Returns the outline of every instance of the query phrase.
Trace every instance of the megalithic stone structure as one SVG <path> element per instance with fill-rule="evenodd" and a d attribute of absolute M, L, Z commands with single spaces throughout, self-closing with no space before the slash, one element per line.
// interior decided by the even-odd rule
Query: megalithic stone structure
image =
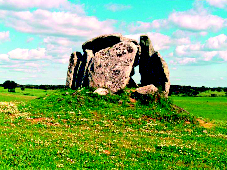
<path fill-rule="evenodd" d="M 125 88 L 127 85 L 137 87 L 132 78 L 135 66 L 139 66 L 139 71 L 141 75 L 141 85 L 143 86 L 156 87 L 163 92 L 166 97 L 168 97 L 169 90 L 170 86 L 169 73 L 168 67 L 166 63 L 159 53 L 155 51 L 149 38 L 147 35 L 142 35 L 140 38 L 140 44 L 135 40 L 124 37 L 120 34 L 111 34 L 107 35 L 102 35 L 98 37 L 92 39 L 84 43 L 82 47 L 84 54 L 77 52 L 71 55 L 67 74 L 66 85 L 68 87 L 75 89 L 83 87 L 105 88 L 114 93 L 120 90 Z"/>

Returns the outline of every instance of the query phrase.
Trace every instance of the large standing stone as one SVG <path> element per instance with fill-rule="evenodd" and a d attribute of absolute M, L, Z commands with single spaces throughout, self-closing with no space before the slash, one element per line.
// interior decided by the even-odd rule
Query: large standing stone
<path fill-rule="evenodd" d="M 74 83 L 75 79 L 74 75 L 75 75 L 77 71 L 79 66 L 78 64 L 81 57 L 82 56 L 81 53 L 77 52 L 73 53 L 72 52 L 69 62 L 68 71 L 67 73 L 66 86 L 70 88 L 74 88 L 75 87 Z"/>
<path fill-rule="evenodd" d="M 100 51 L 95 53 L 95 57 L 93 59 L 90 69 L 91 70 L 91 74 L 89 82 L 89 86 L 97 88 L 102 87 L 109 89 L 113 92 L 116 92 L 121 89 L 125 88 L 125 87 L 128 83 L 130 79 L 130 73 L 131 73 L 135 57 L 137 53 L 137 47 L 134 43 L 130 42 L 121 42 L 111 47 L 109 47 Z"/>
<path fill-rule="evenodd" d="M 168 96 L 170 85 L 169 76 L 169 72 L 168 67 L 166 63 L 159 53 L 154 51 L 153 47 L 150 40 L 148 36 L 144 35 L 140 37 L 141 54 L 139 62 L 139 71 L 141 75 L 141 85 L 144 86 L 150 85 L 152 84 L 158 88 L 158 89 L 164 93 L 166 97 Z"/>

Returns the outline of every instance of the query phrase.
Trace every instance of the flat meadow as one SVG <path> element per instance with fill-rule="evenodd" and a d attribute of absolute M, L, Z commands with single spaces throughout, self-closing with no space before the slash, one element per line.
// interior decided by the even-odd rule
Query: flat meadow
<path fill-rule="evenodd" d="M 69 169 L 82 169 L 86 168 L 97 169 L 215 169 L 226 169 L 227 165 L 227 97 L 181 97 L 175 96 L 164 99 L 158 95 L 150 96 L 143 98 L 137 96 L 129 89 L 116 95 L 99 96 L 88 89 L 82 89 L 75 91 L 69 89 L 52 91 L 36 89 L 26 89 L 23 91 L 16 89 L 16 93 L 9 93 L 4 89 L 0 87 L 0 169 L 54 169 L 58 168 Z"/>

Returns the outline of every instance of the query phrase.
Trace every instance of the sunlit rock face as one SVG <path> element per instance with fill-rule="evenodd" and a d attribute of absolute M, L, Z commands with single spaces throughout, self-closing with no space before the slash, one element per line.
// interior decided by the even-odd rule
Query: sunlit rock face
<path fill-rule="evenodd" d="M 142 35 L 140 38 L 140 44 L 135 40 L 124 37 L 120 34 L 110 34 L 108 35 L 102 35 L 98 37 L 92 39 L 84 43 L 82 47 L 84 54 L 77 52 L 73 53 L 70 58 L 68 70 L 67 75 L 66 86 L 75 89 L 83 87 L 103 88 L 107 89 L 113 93 L 123 89 L 127 86 L 133 86 L 138 87 L 133 80 L 132 77 L 134 74 L 134 68 L 139 65 L 139 70 L 141 77 L 141 86 L 148 86 L 163 92 L 166 97 L 168 97 L 169 90 L 170 86 L 169 73 L 168 67 L 166 63 L 159 53 L 155 51 L 149 38 L 147 35 Z M 152 95 L 153 91 L 154 90 L 150 90 Z"/>
<path fill-rule="evenodd" d="M 116 92 L 126 87 L 130 79 L 130 74 L 132 70 L 135 57 L 137 52 L 137 48 L 135 44 L 131 42 L 121 42 L 111 47 L 101 50 L 98 52 L 96 52 L 91 65 L 90 70 L 89 85 L 96 88 L 103 87 L 111 90 L 112 92 Z"/>

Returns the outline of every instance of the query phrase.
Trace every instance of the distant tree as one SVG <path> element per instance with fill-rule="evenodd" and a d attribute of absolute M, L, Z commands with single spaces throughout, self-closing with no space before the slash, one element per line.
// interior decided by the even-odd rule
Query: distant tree
<path fill-rule="evenodd" d="M 15 88 L 17 87 L 17 83 L 16 83 L 13 81 L 8 80 L 4 82 L 3 85 L 4 89 L 8 89 L 8 92 L 15 92 Z"/>
<path fill-rule="evenodd" d="M 219 86 L 217 89 L 218 92 L 221 92 L 222 90 L 221 86 L 220 88 Z"/>
<path fill-rule="evenodd" d="M 2 87 L 3 85 L 4 89 L 8 89 L 9 85 L 10 87 L 10 83 L 11 81 L 10 80 L 6 80 L 3 84 Z"/>
<path fill-rule="evenodd" d="M 21 90 L 24 91 L 25 89 L 25 87 L 23 86 L 21 86 Z"/>

